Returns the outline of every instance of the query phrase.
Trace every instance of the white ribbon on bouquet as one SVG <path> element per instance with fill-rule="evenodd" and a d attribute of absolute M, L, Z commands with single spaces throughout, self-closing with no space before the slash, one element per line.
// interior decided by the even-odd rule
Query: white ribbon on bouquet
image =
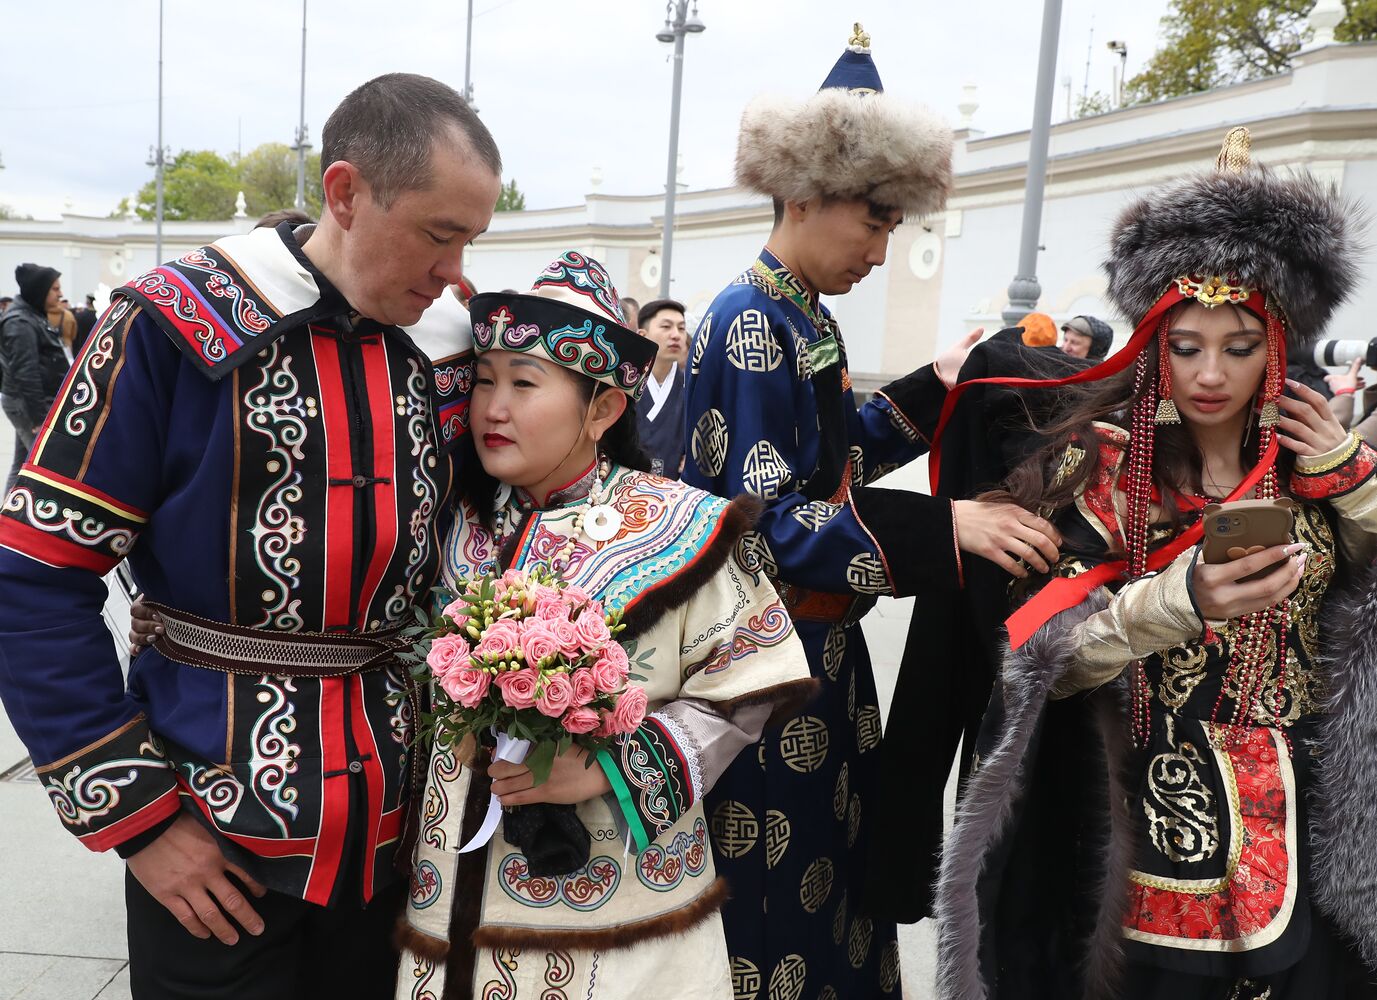
<path fill-rule="evenodd" d="M 502 807 L 499 797 L 492 793 L 484 820 L 480 828 L 466 844 L 458 850 L 460 854 L 471 852 L 486 845 L 494 834 L 502 816 Z M 501 760 L 516 764 L 523 763 L 531 747 L 531 741 L 511 737 L 505 733 L 495 733 L 497 743 L 493 756 L 493 760 Z"/>

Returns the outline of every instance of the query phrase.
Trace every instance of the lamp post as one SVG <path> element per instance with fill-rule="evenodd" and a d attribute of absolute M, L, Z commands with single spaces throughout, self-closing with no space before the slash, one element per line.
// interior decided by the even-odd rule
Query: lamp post
<path fill-rule="evenodd" d="M 468 0 L 467 9 L 466 43 L 465 62 L 465 72 L 464 87 L 462 96 L 476 114 L 477 108 L 473 106 L 473 89 L 471 79 L 472 42 L 473 32 L 473 0 Z"/>
<path fill-rule="evenodd" d="M 304 117 L 306 65 L 307 27 L 306 19 L 307 11 L 307 0 L 302 0 L 302 44 L 299 122 L 295 135 L 295 142 L 292 148 L 297 152 L 297 186 L 295 204 L 297 210 L 304 211 L 306 207 L 305 192 L 306 157 L 309 147 L 307 128 Z"/>
<path fill-rule="evenodd" d="M 1119 57 L 1119 67 L 1115 77 L 1114 94 L 1114 108 L 1121 108 L 1123 104 L 1127 55 L 1127 46 L 1125 42 L 1118 40 L 1109 41 L 1106 47 Z"/>
<path fill-rule="evenodd" d="M 1062 0 L 1045 0 L 1044 7 L 1034 113 L 1030 136 L 1027 183 L 1023 213 L 1018 270 L 1008 289 L 1009 303 L 1003 314 L 1004 323 L 1011 326 L 1036 307 L 1042 292 L 1036 274 L 1052 106 L 1054 95 L 1056 63 Z"/>
<path fill-rule="evenodd" d="M 684 41 L 687 34 L 697 34 L 705 30 L 705 26 L 698 16 L 697 0 L 693 0 L 691 13 L 689 9 L 689 0 L 667 0 L 665 26 L 655 35 L 658 41 L 675 44 L 669 145 L 667 163 L 665 205 L 659 294 L 661 298 L 668 298 L 670 290 L 672 248 L 677 175 L 678 145 L 682 84 Z"/>

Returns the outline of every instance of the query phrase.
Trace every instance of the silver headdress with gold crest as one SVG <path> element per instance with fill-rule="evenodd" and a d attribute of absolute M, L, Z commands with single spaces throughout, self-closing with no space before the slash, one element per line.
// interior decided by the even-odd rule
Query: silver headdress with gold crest
<path fill-rule="evenodd" d="M 857 22 L 848 45 L 816 94 L 804 101 L 773 97 L 756 97 L 742 114 L 735 168 L 738 182 L 750 190 L 786 201 L 801 201 L 820 196 L 842 199 L 866 199 L 913 217 L 926 216 L 944 207 L 952 182 L 950 125 L 922 106 L 908 105 L 885 93 L 870 50 L 870 37 Z"/>

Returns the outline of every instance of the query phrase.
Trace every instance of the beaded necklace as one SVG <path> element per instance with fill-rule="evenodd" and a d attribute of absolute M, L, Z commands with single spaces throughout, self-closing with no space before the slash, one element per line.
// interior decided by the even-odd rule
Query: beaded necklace
<path fill-rule="evenodd" d="M 1231 747 L 1241 743 L 1265 689 L 1270 661 L 1268 637 L 1273 635 L 1277 677 L 1270 704 L 1272 719 L 1290 748 L 1290 736 L 1280 723 L 1287 677 L 1287 638 L 1291 616 L 1291 599 L 1287 598 L 1277 604 L 1241 617 L 1230 642 L 1229 662 L 1211 715 L 1211 723 L 1220 724 L 1225 692 L 1232 687 L 1236 698 L 1222 742 Z M 1135 402 L 1131 419 L 1125 540 L 1129 556 L 1129 580 L 1146 574 L 1149 524 L 1153 492 L 1152 477 L 1154 442 L 1158 425 L 1180 423 L 1180 417 L 1171 401 L 1170 364 L 1166 346 L 1171 323 L 1165 313 L 1158 326 L 1159 369 L 1157 382 L 1149 386 L 1147 351 L 1138 356 L 1133 387 Z M 1266 315 L 1267 359 L 1262 388 L 1262 406 L 1258 417 L 1259 455 L 1268 453 L 1279 417 L 1277 400 L 1281 394 L 1285 369 L 1285 330 L 1280 320 L 1270 312 Z M 1151 691 L 1142 659 L 1131 665 L 1131 735 L 1135 747 L 1147 747 L 1151 733 Z M 1276 499 L 1281 495 L 1275 465 L 1266 470 L 1255 491 L 1259 499 Z"/>

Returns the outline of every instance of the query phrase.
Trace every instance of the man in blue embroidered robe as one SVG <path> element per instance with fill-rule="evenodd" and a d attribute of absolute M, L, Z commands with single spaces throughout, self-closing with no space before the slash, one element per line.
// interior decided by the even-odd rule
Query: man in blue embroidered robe
<path fill-rule="evenodd" d="M 258 229 L 189 252 L 118 289 L 41 428 L 0 519 L 0 697 L 66 828 L 92 851 L 113 850 L 125 859 L 131 987 L 137 998 L 390 996 L 397 973 L 391 926 L 407 884 L 393 862 L 402 854 L 413 772 L 407 755 L 417 710 L 388 637 L 435 580 L 454 474 L 446 445 L 461 431 L 471 378 L 467 318 L 446 287 L 458 279 L 463 248 L 489 222 L 500 185 L 500 157 L 488 131 L 453 89 L 425 77 L 389 73 L 353 91 L 325 124 L 323 140 L 325 210 L 317 227 Z M 166 635 L 132 660 L 127 684 L 100 611 L 106 594 L 101 577 L 125 557 L 149 601 L 162 603 Z"/>
<path fill-rule="evenodd" d="M 950 129 L 885 97 L 860 27 L 818 95 L 801 104 L 757 100 L 744 113 L 737 157 L 738 181 L 774 199 L 776 222 L 768 245 L 753 264 L 712 301 L 697 333 L 690 366 L 685 481 L 723 495 L 755 494 L 768 504 L 755 534 L 742 539 L 742 562 L 773 580 L 792 615 L 823 693 L 799 715 L 739 758 L 708 800 L 719 866 L 734 888 L 724 915 L 738 996 L 787 995 L 801 1000 L 898 996 L 899 966 L 894 924 L 871 918 L 862 899 L 867 848 L 881 720 L 870 663 L 858 622 L 879 595 L 903 596 L 961 586 L 961 549 L 1013 568 L 1020 557 L 1039 567 L 1056 556 L 1050 525 L 1011 506 L 952 501 L 869 484 L 926 451 L 948 389 L 978 331 L 928 366 L 887 386 L 861 409 L 854 404 L 841 332 L 818 294 L 842 294 L 884 261 L 889 236 L 902 219 L 940 209 L 950 183 Z M 941 796 L 946 772 L 926 776 L 915 766 L 915 787 L 885 789 L 883 794 Z M 929 858 L 895 856 L 895 866 L 929 864 Z"/>

